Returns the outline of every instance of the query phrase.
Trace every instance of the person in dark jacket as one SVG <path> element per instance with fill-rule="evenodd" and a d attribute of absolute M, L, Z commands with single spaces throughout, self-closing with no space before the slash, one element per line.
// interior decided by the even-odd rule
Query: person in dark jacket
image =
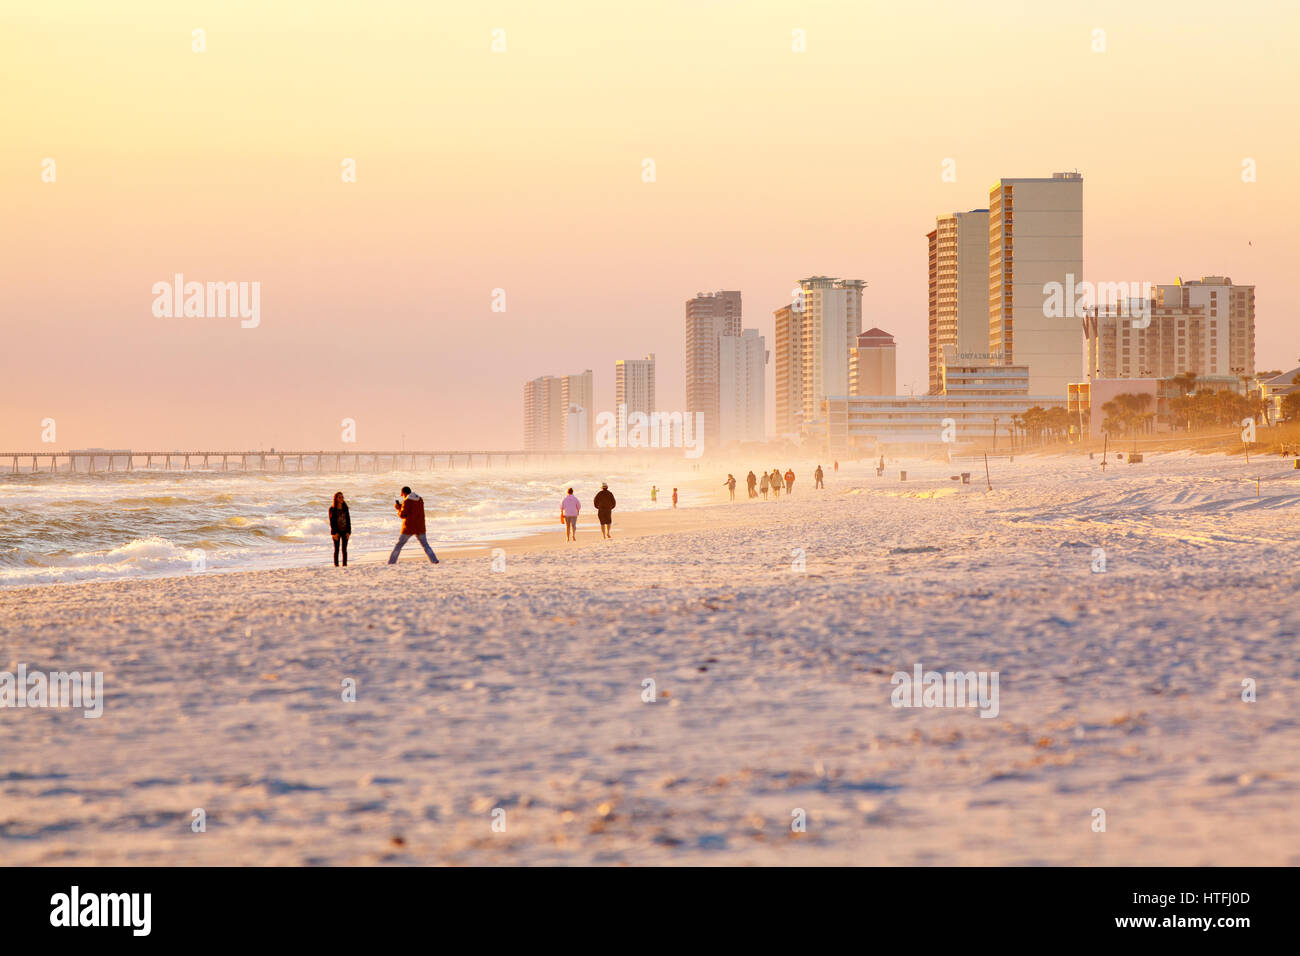
<path fill-rule="evenodd" d="M 340 547 L 342 554 L 342 566 L 347 567 L 347 547 L 351 529 L 349 510 L 342 492 L 336 492 L 333 498 L 333 503 L 328 512 L 330 531 L 334 545 L 334 564 L 337 568 L 340 563 Z"/>
<path fill-rule="evenodd" d="M 752 499 L 757 497 L 757 492 L 756 488 L 757 478 L 754 472 L 750 470 L 747 476 L 747 481 L 748 497 Z"/>
<path fill-rule="evenodd" d="M 607 483 L 602 483 L 602 490 L 598 492 L 593 501 L 593 505 L 596 509 L 603 539 L 608 539 L 613 536 L 611 532 L 612 518 L 612 511 L 616 506 L 616 500 L 614 496 L 608 489 Z"/>
<path fill-rule="evenodd" d="M 403 487 L 401 491 L 402 499 L 395 502 L 395 508 L 402 519 L 402 529 L 396 544 L 390 555 L 388 563 L 395 564 L 403 547 L 412 536 L 416 537 L 433 565 L 440 563 L 427 541 L 423 501 L 418 494 L 413 493 L 409 487 Z"/>

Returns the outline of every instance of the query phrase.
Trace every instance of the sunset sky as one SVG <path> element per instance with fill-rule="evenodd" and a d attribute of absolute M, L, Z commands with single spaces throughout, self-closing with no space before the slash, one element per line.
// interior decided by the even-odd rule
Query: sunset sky
<path fill-rule="evenodd" d="M 59 447 L 340 448 L 340 419 L 355 418 L 360 448 L 517 448 L 522 444 L 522 385 L 526 378 L 594 369 L 598 408 L 612 405 L 614 360 L 657 353 L 659 406 L 683 408 L 683 301 L 699 291 L 742 289 L 746 324 L 772 339 L 772 316 L 799 277 L 816 274 L 866 279 L 865 321 L 897 336 L 900 392 L 926 387 L 927 245 L 936 214 L 985 206 L 995 179 L 1078 169 L 1084 176 L 1086 280 L 1165 282 L 1215 273 L 1257 286 L 1257 369 L 1291 368 L 1300 356 L 1296 294 L 1300 7 L 1273 2 L 907 3 L 662 0 L 654 4 L 501 2 L 47 2 L 0 0 L 0 77 L 5 91 L 0 159 L 0 450 L 42 449 L 41 419 L 56 419 Z M 151 286 L 178 273 L 190 280 L 261 282 L 261 326 L 245 330 L 235 318 L 155 318 Z M 506 289 L 508 311 L 491 312 L 493 288 Z M 343 159 L 356 160 L 356 183 L 341 181 Z M 657 182 L 642 182 L 642 159 L 655 160 Z M 505 29 L 506 53 L 492 52 L 493 28 Z M 1245 158 L 1255 160 L 1258 182 L 1242 182 Z M 793 30 L 806 30 L 806 53 L 792 51 Z M 206 52 L 192 52 L 194 28 L 206 31 Z M 955 160 L 956 183 L 940 178 L 946 158 Z M 1093 52 L 1094 29 L 1105 30 L 1106 52 Z M 47 157 L 57 179 L 42 182 Z"/>

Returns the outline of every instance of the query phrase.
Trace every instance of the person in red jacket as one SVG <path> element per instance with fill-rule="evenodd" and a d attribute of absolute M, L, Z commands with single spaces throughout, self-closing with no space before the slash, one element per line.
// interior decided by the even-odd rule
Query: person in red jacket
<path fill-rule="evenodd" d="M 395 508 L 402 519 L 401 533 L 387 563 L 395 564 L 403 547 L 412 536 L 416 537 L 432 564 L 438 564 L 439 560 L 427 541 L 423 500 L 407 486 L 401 489 L 402 501 L 395 500 Z"/>

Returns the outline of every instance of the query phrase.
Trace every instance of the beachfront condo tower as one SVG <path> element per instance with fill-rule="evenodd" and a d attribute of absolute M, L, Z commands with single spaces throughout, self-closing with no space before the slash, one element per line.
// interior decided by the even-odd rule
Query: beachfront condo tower
<path fill-rule="evenodd" d="M 593 403 L 593 370 L 586 370 L 582 373 L 563 376 L 561 380 L 561 403 L 565 416 L 564 449 L 571 451 L 587 450 L 594 447 L 594 428 L 596 412 Z"/>
<path fill-rule="evenodd" d="M 1254 376 L 1254 286 L 1234 286 L 1229 278 L 1211 276 L 1197 280 L 1153 285 L 1154 298 L 1135 300 L 1142 308 L 1135 316 L 1131 301 L 1090 308 L 1083 322 L 1089 380 L 1149 378 L 1169 378 L 1190 372 L 1204 379 L 1237 380 Z"/>
<path fill-rule="evenodd" d="M 800 280 L 795 305 L 802 313 L 802 432 L 818 431 L 824 401 L 828 395 L 843 396 L 849 393 L 849 353 L 862 329 L 862 291 L 866 285 L 865 281 L 813 276 Z"/>
<path fill-rule="evenodd" d="M 1213 365 L 1216 357 L 1227 360 L 1217 362 L 1221 374 L 1253 377 L 1255 370 L 1255 287 L 1251 285 L 1235 285 L 1230 278 L 1222 276 L 1205 276 L 1198 280 L 1177 279 L 1175 285 L 1161 285 L 1157 287 L 1158 304 L 1168 308 L 1200 309 L 1207 317 L 1209 330 L 1217 335 L 1226 328 L 1226 347 L 1216 354 L 1207 354 L 1206 363 Z"/>
<path fill-rule="evenodd" d="M 618 425 L 618 437 L 620 448 L 625 444 L 627 433 L 627 416 L 639 412 L 649 415 L 655 409 L 655 355 L 651 352 L 643 359 L 622 359 L 615 362 L 615 402 Z"/>
<path fill-rule="evenodd" d="M 942 394 L 943 346 L 952 345 L 963 361 L 989 361 L 989 212 L 986 208 L 937 216 L 935 229 L 927 234 L 929 249 L 929 394 Z"/>
<path fill-rule="evenodd" d="M 739 335 L 723 335 L 719 340 L 719 445 L 704 444 L 706 451 L 733 442 L 761 442 L 766 440 L 766 367 L 768 356 L 764 339 L 757 329 L 744 329 Z"/>
<path fill-rule="evenodd" d="M 795 310 L 793 305 L 788 304 L 774 312 L 775 338 L 774 348 L 775 424 L 776 434 L 781 437 L 794 438 L 798 436 L 802 419 L 802 356 L 803 312 Z"/>
<path fill-rule="evenodd" d="M 1070 383 L 1078 380 L 1084 361 L 1078 318 L 1072 311 L 1048 308 L 1050 284 L 1059 283 L 1058 289 L 1076 289 L 1083 280 L 1083 179 L 1078 172 L 1054 173 L 1051 178 L 1004 178 L 991 187 L 989 200 L 988 315 L 989 351 L 1000 364 L 1029 367 L 1029 395 L 1066 395 Z"/>
<path fill-rule="evenodd" d="M 524 451 L 561 451 L 564 445 L 565 423 L 564 408 L 561 395 L 561 378 L 547 375 L 536 378 L 524 384 Z"/>
<path fill-rule="evenodd" d="M 715 448 L 719 445 L 720 425 L 720 339 L 724 336 L 740 336 L 742 327 L 741 293 L 737 291 L 720 291 L 713 293 L 700 293 L 685 303 L 685 358 L 686 412 L 703 414 L 705 448 Z"/>

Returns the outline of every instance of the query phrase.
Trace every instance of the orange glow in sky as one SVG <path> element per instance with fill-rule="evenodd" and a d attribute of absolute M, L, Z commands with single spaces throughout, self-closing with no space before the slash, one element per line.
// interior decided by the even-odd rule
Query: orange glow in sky
<path fill-rule="evenodd" d="M 1086 278 L 1162 282 L 1217 273 L 1257 287 L 1257 369 L 1297 365 L 1294 262 L 1300 193 L 1296 172 L 1299 7 L 1274 3 L 833 2 L 469 3 L 218 2 L 0 2 L 0 81 L 6 91 L 0 164 L 0 381 L 0 448 L 39 449 L 42 419 L 58 421 L 59 447 L 339 447 L 340 419 L 355 418 L 361 448 L 519 448 L 524 380 L 594 369 L 598 407 L 612 405 L 614 360 L 657 353 L 659 405 L 683 407 L 683 301 L 699 291 L 742 289 L 746 324 L 772 337 L 772 315 L 799 277 L 816 274 L 866 279 L 865 322 L 897 337 L 899 391 L 926 391 L 927 234 L 939 213 L 985 206 L 994 180 L 1077 168 L 1084 176 Z M 151 287 L 180 273 L 197 282 L 260 282 L 260 324 L 244 329 L 237 318 L 156 318 Z M 492 312 L 493 289 L 506 290 L 507 311 Z M 1242 182 L 1243 160 L 1254 160 L 1258 181 Z M 643 159 L 655 160 L 656 181 L 642 182 Z M 941 179 L 943 160 L 955 160 L 956 182 Z M 493 52 L 493 29 L 504 30 L 504 52 Z M 806 53 L 793 50 L 794 30 L 804 30 Z"/>

